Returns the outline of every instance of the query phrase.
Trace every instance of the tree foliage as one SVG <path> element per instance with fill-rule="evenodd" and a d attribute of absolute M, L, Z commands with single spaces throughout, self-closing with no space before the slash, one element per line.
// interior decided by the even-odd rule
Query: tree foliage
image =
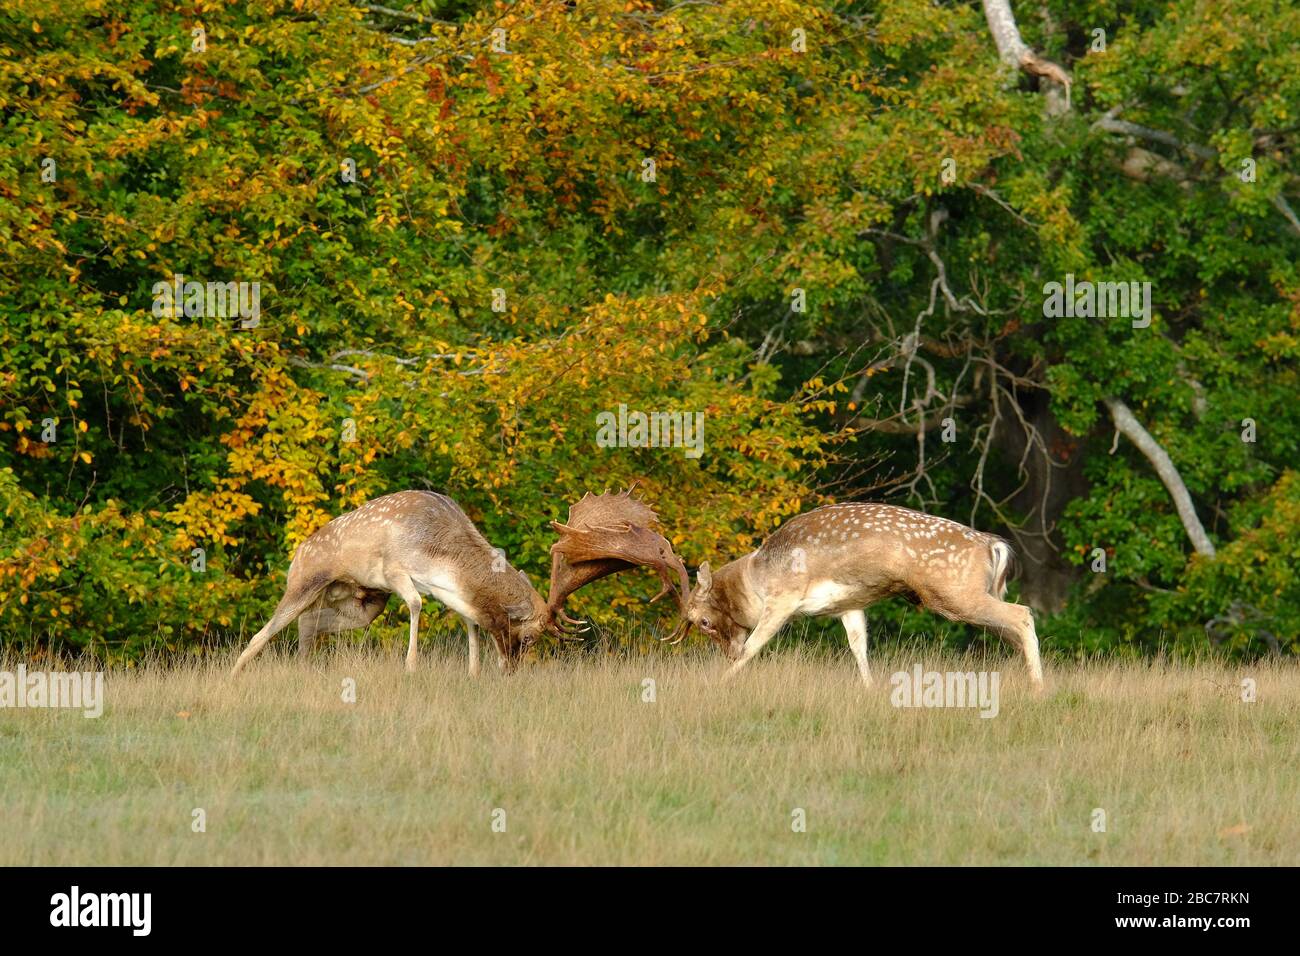
<path fill-rule="evenodd" d="M 22 0 L 0 14 L 0 629 L 8 639 L 129 656 L 154 645 L 181 649 L 259 622 L 277 598 L 292 547 L 336 513 L 403 486 L 445 489 L 535 580 L 546 573 L 551 520 L 584 492 L 639 482 L 688 561 L 730 557 L 752 547 L 785 518 L 828 498 L 873 493 L 1015 536 L 1029 557 L 1023 592 L 1046 612 L 1049 649 L 1201 647 L 1208 631 L 1242 653 L 1300 646 L 1300 409 L 1295 401 L 1300 330 L 1300 223 L 1295 217 L 1300 12 L 1285 3 L 1017 3 L 1024 40 L 1071 71 L 1071 106 L 1053 109 L 1048 80 L 1016 75 L 1000 64 L 979 5 L 908 0 L 856 3 L 763 0 L 458 2 Z M 705 451 L 597 447 L 596 414 L 618 408 L 705 413 Z M 1046 318 L 1043 285 L 1071 274 L 1082 280 L 1151 282 L 1150 327 L 1121 318 Z M 1173 459 L 1219 552 L 1195 556 L 1166 489 L 1140 452 L 1115 435 L 1102 399 L 1120 397 Z M 260 319 L 159 314 L 156 289 L 174 278 L 259 284 Z M 583 610 L 612 620 L 646 587 L 635 578 L 605 583 Z M 1088 570 L 1096 548 L 1109 557 L 1104 575 Z"/>

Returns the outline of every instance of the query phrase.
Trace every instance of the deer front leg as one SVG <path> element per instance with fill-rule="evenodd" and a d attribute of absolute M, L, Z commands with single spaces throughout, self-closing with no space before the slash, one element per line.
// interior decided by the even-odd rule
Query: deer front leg
<path fill-rule="evenodd" d="M 480 644 L 477 625 L 473 621 L 465 620 L 468 639 L 469 667 L 469 673 L 471 677 L 478 677 L 480 669 Z"/>
<path fill-rule="evenodd" d="M 410 615 L 408 652 L 406 656 L 406 672 L 415 672 L 418 655 L 418 629 L 419 617 L 422 605 L 422 599 L 411 578 L 406 575 L 402 575 L 396 580 L 390 582 L 394 590 L 407 605 Z"/>
<path fill-rule="evenodd" d="M 769 605 L 764 607 L 757 625 L 744 644 L 741 656 L 727 671 L 723 678 L 724 682 L 731 679 L 771 640 L 790 617 L 791 610 L 783 608 L 777 608 Z"/>
<path fill-rule="evenodd" d="M 871 687 L 872 681 L 867 658 L 867 622 L 864 610 L 854 610 L 841 615 L 840 620 L 845 629 L 850 647 L 855 657 L 862 680 L 867 687 Z"/>

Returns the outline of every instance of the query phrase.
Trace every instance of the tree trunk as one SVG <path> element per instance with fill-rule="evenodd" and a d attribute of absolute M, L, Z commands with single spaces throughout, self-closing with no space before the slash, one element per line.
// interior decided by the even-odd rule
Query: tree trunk
<path fill-rule="evenodd" d="M 1071 591 L 1084 572 L 1063 558 L 1064 542 L 1056 528 L 1069 502 L 1088 495 L 1088 483 L 1082 471 L 1085 459 L 1082 443 L 1063 429 L 1051 412 L 1049 394 L 1044 391 L 1017 390 L 1017 400 L 1025 420 L 1041 435 L 1056 465 L 1049 465 L 1038 448 L 1031 448 L 1026 456 L 1027 435 L 1013 416 L 1004 417 L 995 436 L 995 445 L 1000 459 L 1012 467 L 1024 458 L 1026 473 L 1025 486 L 1007 502 L 1014 512 L 1025 519 L 1021 528 L 1005 528 L 1006 533 L 1015 543 L 1021 561 L 1020 592 L 1022 601 L 1040 613 L 1057 613 L 1064 609 Z"/>

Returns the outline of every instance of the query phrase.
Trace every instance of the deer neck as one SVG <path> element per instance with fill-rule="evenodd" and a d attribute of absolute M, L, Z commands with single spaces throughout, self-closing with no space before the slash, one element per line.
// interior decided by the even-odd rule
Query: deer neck
<path fill-rule="evenodd" d="M 752 552 L 720 568 L 714 576 L 714 586 L 722 589 L 730 606 L 731 613 L 736 622 L 751 630 L 756 627 L 762 610 L 764 595 L 760 578 L 755 572 L 753 562 L 756 552 Z"/>
<path fill-rule="evenodd" d="M 546 603 L 539 593 L 521 573 L 511 565 L 507 564 L 503 568 L 493 569 L 489 566 L 483 568 L 477 577 L 479 596 L 502 608 L 524 604 L 530 605 L 536 614 L 546 614 Z"/>

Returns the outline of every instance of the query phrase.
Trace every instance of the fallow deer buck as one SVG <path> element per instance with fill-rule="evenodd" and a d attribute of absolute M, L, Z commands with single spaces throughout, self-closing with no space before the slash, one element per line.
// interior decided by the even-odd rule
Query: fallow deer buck
<path fill-rule="evenodd" d="M 365 627 L 381 613 L 391 592 L 406 602 L 410 615 L 407 671 L 415 670 L 421 595 L 430 595 L 463 618 L 468 633 L 470 674 L 479 672 L 479 627 L 493 637 L 503 670 L 510 671 L 544 629 L 562 637 L 547 606 L 523 573 L 512 568 L 450 497 L 426 491 L 404 491 L 377 498 L 328 522 L 299 546 L 290 565 L 285 592 L 270 620 L 252 639 L 231 672 L 236 675 L 277 634 L 297 618 L 300 626 L 299 653 L 308 654 L 318 634 Z"/>
<path fill-rule="evenodd" d="M 712 573 L 707 562 L 700 565 L 696 587 L 689 597 L 681 626 L 668 638 L 678 643 L 695 624 L 735 660 L 725 676 L 729 679 L 748 663 L 794 614 L 839 616 L 864 682 L 870 685 L 865 607 L 896 594 L 950 619 L 993 628 L 1023 653 L 1035 691 L 1042 691 L 1043 676 L 1031 609 L 1002 600 L 1014 554 L 1006 541 L 950 520 L 887 504 L 847 503 L 821 507 L 788 521 L 755 550 Z"/>

